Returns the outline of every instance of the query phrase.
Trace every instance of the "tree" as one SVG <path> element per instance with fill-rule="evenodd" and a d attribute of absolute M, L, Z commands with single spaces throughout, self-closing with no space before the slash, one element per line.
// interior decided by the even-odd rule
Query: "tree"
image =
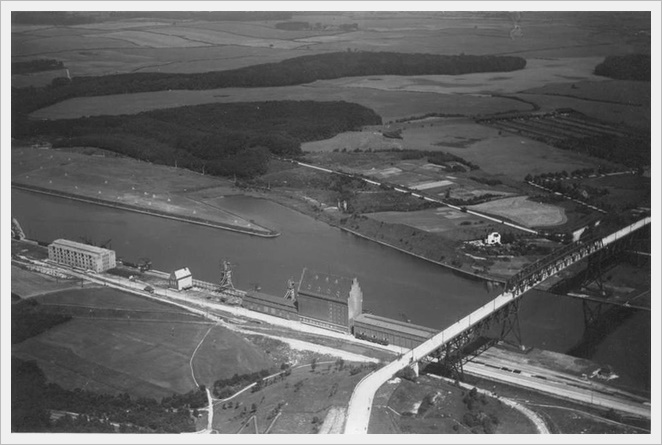
<path fill-rule="evenodd" d="M 311 372 L 315 372 L 315 370 L 317 366 L 317 357 L 314 357 L 311 362 L 310 366 L 311 368 Z"/>

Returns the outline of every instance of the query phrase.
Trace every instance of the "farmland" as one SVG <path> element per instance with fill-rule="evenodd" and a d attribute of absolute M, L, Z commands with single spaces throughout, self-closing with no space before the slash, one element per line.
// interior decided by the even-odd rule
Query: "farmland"
<path fill-rule="evenodd" d="M 195 388 L 189 365 L 189 360 L 199 342 L 205 337 L 206 354 L 195 355 L 193 362 L 196 378 L 200 383 L 210 385 L 216 379 L 230 376 L 236 372 L 251 372 L 272 366 L 271 360 L 251 343 L 224 328 L 209 323 L 182 310 L 109 289 L 80 289 L 53 294 L 40 299 L 41 303 L 52 310 L 59 308 L 74 315 L 73 320 L 14 346 L 11 352 L 19 358 L 36 360 L 48 379 L 70 389 L 80 387 L 107 393 L 127 392 L 132 395 L 158 398 L 176 393 L 185 393 Z"/>

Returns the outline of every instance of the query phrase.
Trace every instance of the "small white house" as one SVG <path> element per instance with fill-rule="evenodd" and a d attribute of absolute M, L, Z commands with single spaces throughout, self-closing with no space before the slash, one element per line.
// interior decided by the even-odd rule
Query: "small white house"
<path fill-rule="evenodd" d="M 499 233 L 497 232 L 493 232 L 488 234 L 484 242 L 485 245 L 488 245 L 501 244 L 501 238 Z"/>
<path fill-rule="evenodd" d="M 188 289 L 192 287 L 192 275 L 189 269 L 186 267 L 172 272 L 169 278 L 169 287 L 174 289 L 181 290 Z"/>

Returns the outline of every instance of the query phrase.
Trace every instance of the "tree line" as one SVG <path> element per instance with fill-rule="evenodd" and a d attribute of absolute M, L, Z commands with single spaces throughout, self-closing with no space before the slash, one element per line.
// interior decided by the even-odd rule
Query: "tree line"
<path fill-rule="evenodd" d="M 29 113 L 40 108 L 74 97 L 161 91 L 166 90 L 200 90 L 235 87 L 265 87 L 298 85 L 325 79 L 332 79 L 354 76 L 383 75 L 455 75 L 480 72 L 506 72 L 522 69 L 527 65 L 524 58 L 512 56 L 409 54 L 402 53 L 357 51 L 353 52 L 338 52 L 297 57 L 273 63 L 260 64 L 231 70 L 200 73 L 128 73 L 89 77 L 77 77 L 65 82 L 56 81 L 50 86 L 42 88 L 30 87 L 12 90 L 12 113 Z"/>
<path fill-rule="evenodd" d="M 33 337 L 47 331 L 51 328 L 68 321 L 73 317 L 69 315 L 54 313 L 45 308 L 34 299 L 24 299 L 11 305 L 11 340 L 12 344 L 18 344 L 29 338 Z"/>
<path fill-rule="evenodd" d="M 120 424 L 120 432 L 153 433 L 172 433 L 191 432 L 195 430 L 195 422 L 192 415 L 197 409 L 206 405 L 207 401 L 205 389 L 201 387 L 186 394 L 175 394 L 171 397 L 164 398 L 159 402 L 152 398 L 132 398 L 126 393 L 115 395 L 98 393 L 82 389 L 67 390 L 54 383 L 48 383 L 43 372 L 34 361 L 25 361 L 12 356 L 11 428 L 13 432 L 114 432 L 113 423 Z M 74 419 L 70 416 L 55 422 L 50 419 L 50 410 L 71 412 L 81 414 Z"/>
<path fill-rule="evenodd" d="M 620 80 L 625 80 L 646 81 L 650 82 L 651 78 L 651 56 L 644 54 L 630 54 L 619 56 L 607 56 L 604 61 L 595 67 L 594 74 Z"/>
<path fill-rule="evenodd" d="M 359 129 L 363 126 L 381 124 L 381 118 L 373 111 L 360 105 L 344 102 L 287 101 L 208 104 L 150 111 L 134 115 L 100 116 L 64 120 L 15 122 L 13 137 L 42 137 L 50 140 L 54 147 L 81 146 L 93 146 L 106 149 L 138 159 L 162 164 L 173 165 L 215 175 L 251 178 L 266 172 L 271 154 L 294 157 L 301 154 L 301 142 L 330 138 L 338 133 Z"/>

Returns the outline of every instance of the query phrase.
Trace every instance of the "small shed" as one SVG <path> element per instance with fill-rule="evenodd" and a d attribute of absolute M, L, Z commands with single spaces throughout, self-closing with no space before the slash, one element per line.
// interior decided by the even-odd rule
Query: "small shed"
<path fill-rule="evenodd" d="M 181 290 L 188 289 L 193 286 L 192 281 L 192 275 L 189 269 L 186 267 L 181 269 L 173 271 L 169 278 L 169 287 L 174 289 Z"/>
<path fill-rule="evenodd" d="M 493 232 L 488 234 L 485 240 L 485 244 L 488 245 L 501 244 L 501 238 L 499 233 L 497 232 Z"/>

